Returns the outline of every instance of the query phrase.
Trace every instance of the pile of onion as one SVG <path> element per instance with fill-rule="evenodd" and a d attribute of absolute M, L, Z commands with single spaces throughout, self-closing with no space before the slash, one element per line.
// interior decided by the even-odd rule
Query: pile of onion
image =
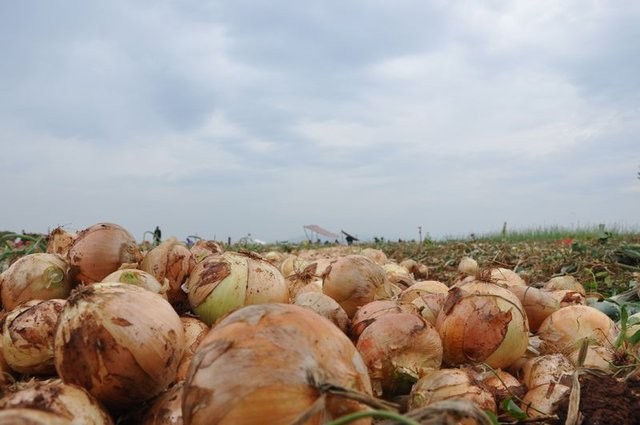
<path fill-rule="evenodd" d="M 84 387 L 95 397 L 111 409 L 125 409 L 157 395 L 175 381 L 178 365 L 184 353 L 184 330 L 180 318 L 170 304 L 159 295 L 134 285 L 115 283 L 97 283 L 76 288 L 68 299 L 60 317 L 55 336 L 55 366 L 59 376 L 66 382 Z"/>
<path fill-rule="evenodd" d="M 350 318 L 355 314 L 357 308 L 377 299 L 387 299 L 393 295 L 392 284 L 387 278 L 386 272 L 382 267 L 366 257 L 359 255 L 348 255 L 333 259 L 322 275 L 322 289 L 325 294 L 330 296 L 340 304 Z"/>
<path fill-rule="evenodd" d="M 307 308 L 328 319 L 333 323 L 341 330 L 345 333 L 349 333 L 350 321 L 346 313 L 338 303 L 330 297 L 320 292 L 302 292 L 297 295 L 293 302 L 293 304 Z"/>
<path fill-rule="evenodd" d="M 68 276 L 69 267 L 63 258 L 56 254 L 40 253 L 26 255 L 18 259 L 6 270 L 0 274 L 0 293 L 3 307 L 9 312 L 23 302 L 32 300 L 63 299 L 69 295 L 73 286 Z"/>
<path fill-rule="evenodd" d="M 358 338 L 356 346 L 367 364 L 375 395 L 379 397 L 383 394 L 387 397 L 402 394 L 407 394 L 417 380 L 428 373 L 440 368 L 443 354 L 441 340 L 436 329 L 419 315 L 412 313 L 396 313 L 381 316 L 367 327 Z"/>
<path fill-rule="evenodd" d="M 143 257 L 133 236 L 125 229 L 119 225 L 111 223 L 98 223 L 79 232 L 68 253 L 69 261 L 74 279 L 83 284 L 89 284 L 102 281 L 103 278 L 120 268 L 124 264 L 137 264 Z"/>
<path fill-rule="evenodd" d="M 273 302 L 278 303 L 287 303 L 289 299 L 289 292 L 284 278 L 278 269 L 262 257 L 246 253 L 226 252 L 216 255 L 211 255 L 205 258 L 194 267 L 186 284 L 189 302 L 193 310 L 204 323 L 210 325 L 227 313 L 247 305 Z"/>
<path fill-rule="evenodd" d="M 398 302 L 402 304 L 413 304 L 423 317 L 432 324 L 435 325 L 437 317 L 443 305 L 449 289 L 444 283 L 438 281 L 430 280 L 428 281 L 420 281 L 415 283 L 403 291 L 398 296 Z"/>
<path fill-rule="evenodd" d="M 387 314 L 407 312 L 416 312 L 415 306 L 408 304 L 401 304 L 394 300 L 377 300 L 366 304 L 358 309 L 351 320 L 351 324 L 350 335 L 353 340 L 357 340 L 363 331 L 380 317 Z"/>
<path fill-rule="evenodd" d="M 506 368 L 521 357 L 526 351 L 529 339 L 527 318 L 519 299 L 509 290 L 497 284 L 474 280 L 464 283 L 450 290 L 436 321 L 436 327 L 442 339 L 445 363 L 449 365 L 484 362 L 495 368 Z"/>
<path fill-rule="evenodd" d="M 125 269 L 120 269 L 110 274 L 103 279 L 102 282 L 110 282 L 130 284 L 138 286 L 160 295 L 166 299 L 169 285 L 167 280 L 165 280 L 161 283 L 151 274 L 139 269 L 123 268 Z"/>
<path fill-rule="evenodd" d="M 5 361 L 11 369 L 22 374 L 37 375 L 51 375 L 55 373 L 54 360 L 54 334 L 57 322 L 66 301 L 59 299 L 53 299 L 44 301 L 34 300 L 26 303 L 11 311 L 5 319 L 2 331 L 2 348 Z"/>
<path fill-rule="evenodd" d="M 216 424 L 220 425 L 253 424 L 288 425 L 305 413 L 311 413 L 305 424 L 318 425 L 353 412 L 366 409 L 363 404 L 332 394 L 321 395 L 320 386 L 333 385 L 371 396 L 372 389 L 366 366 L 352 342 L 331 322 L 306 308 L 287 304 L 258 304 L 239 309 L 219 321 L 205 337 L 196 351 L 183 391 L 182 413 L 184 425 Z M 370 420 L 364 419 L 358 424 L 369 424 Z"/>

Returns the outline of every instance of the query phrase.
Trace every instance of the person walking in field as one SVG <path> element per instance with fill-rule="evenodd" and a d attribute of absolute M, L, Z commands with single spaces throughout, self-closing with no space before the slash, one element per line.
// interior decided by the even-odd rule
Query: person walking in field
<path fill-rule="evenodd" d="M 161 241 L 161 231 L 159 228 L 159 226 L 156 226 L 156 227 L 153 234 L 154 243 L 155 245 L 159 245 Z"/>

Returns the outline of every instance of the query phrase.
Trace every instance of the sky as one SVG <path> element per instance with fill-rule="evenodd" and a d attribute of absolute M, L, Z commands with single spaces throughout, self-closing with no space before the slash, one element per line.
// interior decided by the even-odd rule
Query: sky
<path fill-rule="evenodd" d="M 119 223 L 141 241 L 158 225 L 166 236 L 236 240 L 248 234 L 267 242 L 293 240 L 304 235 L 303 225 L 316 224 L 334 232 L 343 230 L 362 238 L 417 239 L 420 234 L 436 238 L 500 231 L 505 221 L 509 230 L 559 226 L 573 228 L 602 224 L 636 230 L 640 224 L 640 7 L 640 1 L 542 0 L 538 1 L 330 0 L 320 2 L 223 0 L 215 1 L 38 1 L 0 2 L 0 179 L 4 184 L 0 230 L 46 232 L 58 226 L 77 231 L 99 222 Z"/>

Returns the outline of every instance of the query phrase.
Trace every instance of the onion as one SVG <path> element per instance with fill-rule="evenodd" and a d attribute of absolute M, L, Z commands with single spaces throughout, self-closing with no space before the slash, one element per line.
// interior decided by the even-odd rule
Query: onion
<path fill-rule="evenodd" d="M 427 406 L 438 401 L 456 399 L 460 398 L 470 400 L 483 410 L 487 410 L 496 413 L 496 404 L 493 396 L 490 391 L 485 388 L 481 382 L 477 381 L 469 370 L 465 369 L 440 369 L 429 374 L 419 379 L 413 387 L 409 396 L 408 406 L 410 410 Z"/>
<path fill-rule="evenodd" d="M 0 410 L 0 425 L 71 425 L 75 423 L 71 420 L 65 418 L 59 415 L 45 411 L 27 408 L 13 408 L 13 409 Z"/>
<path fill-rule="evenodd" d="M 348 255 L 332 260 L 329 266 L 322 275 L 323 292 L 337 301 L 342 307 L 350 318 L 355 314 L 357 308 L 377 299 L 383 299 L 391 297 L 392 291 L 390 283 L 383 268 L 366 257 L 359 255 Z"/>
<path fill-rule="evenodd" d="M 559 303 L 560 307 L 563 307 L 571 305 L 585 305 L 587 304 L 585 296 L 576 291 L 568 289 L 564 289 L 548 291 L 543 288 L 542 290 L 553 298 Z"/>
<path fill-rule="evenodd" d="M 206 334 L 209 330 L 209 326 L 200 320 L 194 317 L 181 317 L 185 336 L 185 350 L 177 371 L 176 381 L 181 381 L 185 379 L 192 359 L 195 351 Z"/>
<path fill-rule="evenodd" d="M 403 289 L 407 288 L 414 284 L 415 282 L 410 272 L 404 267 L 396 263 L 392 262 L 385 262 L 382 266 L 386 273 L 387 277 L 389 281 Z"/>
<path fill-rule="evenodd" d="M 2 392 L 4 387 L 12 383 L 14 379 L 12 375 L 12 371 L 7 363 L 4 358 L 3 349 L 3 345 L 2 338 L 0 338 L 0 395 Z"/>
<path fill-rule="evenodd" d="M 614 322 L 607 315 L 592 307 L 583 305 L 572 305 L 558 309 L 543 321 L 538 330 L 537 334 L 543 342 L 543 350 L 547 353 L 568 353 L 579 347 L 586 338 L 592 344 L 612 347 L 618 331 Z"/>
<path fill-rule="evenodd" d="M 563 290 L 569 290 L 580 293 L 584 297 L 586 296 L 586 292 L 582 284 L 579 283 L 573 276 L 567 275 L 559 276 L 549 279 L 545 284 L 544 282 L 543 288 L 548 291 Z"/>
<path fill-rule="evenodd" d="M 42 301 L 33 301 L 25 304 L 11 311 L 5 319 L 2 331 L 2 349 L 5 360 L 12 370 L 23 374 L 36 375 L 49 375 L 55 373 L 53 344 L 54 340 L 53 336 L 58 319 L 66 301 L 57 299 Z"/>
<path fill-rule="evenodd" d="M 132 284 L 143 288 L 160 295 L 164 298 L 167 299 L 166 293 L 169 286 L 167 279 L 162 284 L 151 274 L 139 269 L 120 269 L 110 274 L 103 279 L 102 282 L 114 282 L 119 283 Z"/>
<path fill-rule="evenodd" d="M 388 396 L 408 393 L 414 383 L 421 377 L 432 371 L 440 368 L 443 354 L 441 341 L 436 329 L 417 314 L 407 313 L 384 314 L 364 330 L 358 339 L 356 346 L 368 367 L 375 395 L 379 397 L 383 395 Z"/>
<path fill-rule="evenodd" d="M 568 358 L 561 354 L 549 354 L 528 359 L 522 365 L 518 373 L 521 382 L 530 390 L 542 385 L 553 384 L 560 384 L 566 386 L 570 386 L 573 373 L 575 372 L 575 368 Z"/>
<path fill-rule="evenodd" d="M 196 352 L 183 391 L 182 409 L 184 425 L 216 424 L 220 425 L 243 424 L 289 424 L 313 406 L 320 395 L 318 388 L 322 385 L 334 385 L 371 396 L 371 383 L 363 360 L 349 339 L 332 323 L 306 308 L 285 304 L 261 304 L 244 307 L 223 318 L 207 335 Z M 317 425 L 352 412 L 367 409 L 361 403 L 328 393 L 323 403 L 315 406 L 320 409 L 304 423 Z M 357 423 L 370 424 L 369 419 Z"/>
<path fill-rule="evenodd" d="M 464 256 L 460 261 L 458 265 L 458 271 L 464 275 L 475 276 L 478 272 L 478 265 L 477 261 L 470 257 Z"/>
<path fill-rule="evenodd" d="M 533 332 L 537 331 L 541 323 L 552 313 L 560 308 L 560 302 L 550 294 L 535 287 L 516 285 L 512 285 L 507 288 L 516 295 L 520 301 L 526 313 L 529 329 Z"/>
<path fill-rule="evenodd" d="M 525 395 L 520 404 L 521 409 L 526 413 L 529 418 L 535 418 L 543 416 L 548 416 L 556 414 L 558 407 L 570 393 L 570 387 L 564 385 L 551 383 L 538 386 L 528 391 Z"/>
<path fill-rule="evenodd" d="M 427 279 L 429 274 L 427 266 L 416 261 L 412 259 L 406 259 L 402 261 L 401 260 L 400 265 L 404 267 L 412 274 L 415 279 Z"/>
<path fill-rule="evenodd" d="M 5 394 L 0 400 L 0 409 L 30 408 L 52 413 L 75 424 L 92 425 L 112 425 L 113 421 L 109 415 L 95 398 L 84 389 L 80 387 L 63 383 L 59 378 L 45 381 L 36 381 L 25 386 L 21 386 L 19 390 Z"/>
<path fill-rule="evenodd" d="M 80 287 L 72 292 L 62 312 L 56 331 L 54 345 L 56 371 L 65 382 L 82 386 L 110 409 L 124 409 L 151 398 L 159 393 L 175 380 L 178 364 L 184 352 L 184 334 L 182 322 L 169 303 L 159 295 L 134 285 L 115 283 L 97 283 L 92 285 Z"/>
<path fill-rule="evenodd" d="M 503 400 L 511 397 L 522 398 L 526 392 L 526 388 L 523 384 L 519 382 L 517 378 L 505 371 L 500 369 L 494 369 L 481 374 L 479 377 L 484 385 L 493 395 L 499 406 Z"/>
<path fill-rule="evenodd" d="M 104 277 L 120 268 L 124 264 L 137 264 L 143 257 L 134 238 L 129 232 L 119 225 L 110 223 L 98 223 L 79 232 L 77 237 L 69 251 L 69 261 L 74 278 L 84 284 L 88 284 L 101 281 Z"/>
<path fill-rule="evenodd" d="M 169 287 L 166 293 L 168 301 L 173 305 L 187 304 L 187 296 L 181 287 L 186 281 L 195 263 L 192 257 L 192 252 L 183 244 L 179 242 L 174 238 L 169 238 L 152 249 L 145 255 L 140 264 L 139 268 L 153 275 L 158 282 L 163 282 L 167 279 Z"/>
<path fill-rule="evenodd" d="M 220 254 L 224 252 L 223 246 L 219 243 L 215 241 L 209 240 L 198 240 L 190 249 L 194 263 L 199 263 L 205 258 L 211 255 Z"/>
<path fill-rule="evenodd" d="M 398 295 L 398 302 L 402 304 L 410 304 L 414 305 L 423 317 L 431 324 L 435 325 L 437 317 L 443 305 L 449 289 L 444 283 L 437 281 L 432 280 L 416 282 Z"/>
<path fill-rule="evenodd" d="M 415 312 L 415 307 L 412 305 L 400 304 L 396 301 L 392 300 L 377 300 L 366 304 L 358 309 L 351 320 L 351 324 L 350 335 L 353 340 L 357 340 L 366 327 L 367 327 L 380 317 L 386 314 L 406 312 Z"/>
<path fill-rule="evenodd" d="M 509 269 L 503 268 L 493 268 L 490 272 L 490 281 L 499 285 L 507 287 L 514 286 L 526 286 L 525 281 L 515 272 Z"/>
<path fill-rule="evenodd" d="M 287 278 L 291 275 L 301 272 L 307 265 L 308 261 L 299 257 L 296 255 L 290 254 L 284 259 L 280 265 L 280 270 L 285 278 Z"/>
<path fill-rule="evenodd" d="M 286 270 L 282 273 L 286 278 L 287 285 L 289 290 L 290 298 L 292 301 L 305 287 L 305 292 L 309 289 L 307 285 L 314 285 L 315 287 L 313 291 L 316 292 L 315 288 L 320 288 L 319 292 L 322 292 L 322 275 L 330 265 L 331 260 L 327 259 L 318 259 L 311 262 L 303 261 L 292 264 L 293 271 L 287 274 L 286 275 Z"/>
<path fill-rule="evenodd" d="M 436 322 L 436 327 L 442 339 L 445 363 L 452 365 L 467 363 L 484 362 L 494 368 L 505 368 L 525 354 L 528 344 L 528 326 L 526 316 L 519 300 L 510 290 L 496 284 L 479 281 L 472 281 L 450 290 Z"/>
<path fill-rule="evenodd" d="M 313 310 L 318 314 L 326 318 L 336 325 L 339 329 L 345 333 L 347 333 L 349 329 L 350 321 L 346 313 L 338 303 L 330 297 L 320 292 L 308 292 L 299 293 L 294 300 L 293 304 Z"/>
<path fill-rule="evenodd" d="M 286 257 L 284 253 L 276 251 L 269 251 L 264 254 L 264 258 L 276 267 L 280 267 L 281 263 L 285 260 Z"/>
<path fill-rule="evenodd" d="M 248 305 L 272 302 L 287 303 L 289 299 L 289 292 L 284 278 L 277 268 L 261 257 L 245 253 L 225 252 L 220 254 L 208 256 L 195 266 L 187 282 L 189 302 L 194 311 L 203 322 L 210 325 L 224 315 L 238 308 Z"/>
<path fill-rule="evenodd" d="M 66 258 L 70 248 L 73 244 L 77 236 L 76 232 L 68 232 L 61 227 L 58 227 L 49 233 L 47 242 L 46 253 L 58 254 L 64 258 Z"/>
<path fill-rule="evenodd" d="M 589 345 L 587 348 L 586 356 L 582 365 L 579 366 L 590 369 L 598 369 L 610 373 L 616 372 L 615 360 L 616 362 L 616 352 L 612 347 L 604 346 L 599 346 Z M 579 346 L 567 356 L 574 366 L 578 367 L 578 360 L 580 348 Z"/>
<path fill-rule="evenodd" d="M 379 265 L 385 264 L 389 260 L 383 250 L 372 248 L 365 248 L 360 251 L 359 255 L 363 256 L 368 258 L 374 262 Z"/>
<path fill-rule="evenodd" d="M 21 257 L 0 275 L 0 293 L 4 308 L 8 311 L 12 310 L 22 303 L 30 300 L 63 299 L 68 296 L 73 286 L 68 276 L 69 267 L 62 257 L 56 254 L 40 253 L 33 253 Z"/>
<path fill-rule="evenodd" d="M 181 406 L 184 381 L 176 384 L 155 398 L 140 421 L 139 425 L 183 425 L 182 414 L 182 410 Z"/>

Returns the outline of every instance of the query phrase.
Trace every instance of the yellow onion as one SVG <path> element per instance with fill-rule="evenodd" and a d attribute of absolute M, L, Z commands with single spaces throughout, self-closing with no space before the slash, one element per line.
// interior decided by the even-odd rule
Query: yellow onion
<path fill-rule="evenodd" d="M 291 275 L 300 272 L 307 266 L 308 262 L 307 260 L 303 259 L 296 255 L 290 254 L 283 260 L 279 267 L 281 272 L 286 279 Z"/>
<path fill-rule="evenodd" d="M 338 303 L 330 297 L 320 292 L 313 292 L 309 291 L 307 292 L 299 293 L 294 300 L 293 304 L 310 309 L 322 316 L 328 319 L 338 327 L 342 331 L 346 333 L 348 332 L 350 321 L 346 314 L 346 313 Z"/>
<path fill-rule="evenodd" d="M 52 231 L 48 235 L 46 251 L 48 253 L 57 254 L 65 258 L 66 258 L 70 248 L 78 235 L 74 232 L 69 232 L 65 230 L 61 227 L 57 227 Z"/>
<path fill-rule="evenodd" d="M 261 257 L 247 253 L 225 252 L 217 255 L 211 255 L 205 258 L 194 267 L 187 282 L 188 298 L 193 310 L 203 322 L 210 325 L 224 315 L 243 306 L 270 302 L 285 303 L 289 302 L 289 292 L 284 278 L 277 268 Z"/>
<path fill-rule="evenodd" d="M 417 314 L 407 313 L 395 313 L 381 316 L 365 329 L 357 340 L 356 346 L 368 367 L 375 395 L 379 397 L 383 395 L 388 396 L 408 393 L 414 383 L 421 377 L 432 371 L 440 368 L 442 361 L 442 344 L 439 336 L 434 327 Z"/>
<path fill-rule="evenodd" d="M 500 369 L 494 369 L 485 372 L 479 375 L 479 378 L 483 384 L 493 395 L 498 405 L 504 400 L 511 397 L 520 398 L 526 393 L 526 388 L 516 377 L 505 371 Z"/>
<path fill-rule="evenodd" d="M 209 330 L 209 326 L 200 320 L 194 317 L 184 316 L 180 318 L 182 322 L 185 336 L 185 350 L 177 371 L 176 381 L 181 381 L 185 379 L 193 356 L 195 351 L 206 334 Z"/>
<path fill-rule="evenodd" d="M 543 416 L 550 416 L 556 414 L 560 405 L 569 395 L 571 390 L 569 386 L 551 383 L 538 386 L 528 391 L 523 398 L 520 404 L 521 409 L 526 413 L 529 418 L 535 418 Z"/>
<path fill-rule="evenodd" d="M 293 270 L 289 273 L 281 268 L 285 277 L 291 300 L 292 300 L 302 291 L 308 292 L 311 286 L 309 285 L 313 285 L 313 292 L 317 292 L 316 288 L 321 289 L 318 291 L 322 293 L 322 275 L 330 264 L 331 260 L 327 259 L 318 259 L 310 262 L 300 259 L 301 262 L 292 263 Z"/>
<path fill-rule="evenodd" d="M 611 347 L 615 341 L 618 331 L 614 322 L 607 315 L 592 307 L 584 305 L 571 305 L 559 309 L 544 320 L 538 330 L 537 334 L 543 342 L 543 348 L 546 353 L 568 353 L 579 347 L 586 338 L 591 344 Z"/>
<path fill-rule="evenodd" d="M 398 295 L 398 302 L 402 304 L 410 304 L 414 305 L 423 317 L 431 324 L 435 325 L 437 317 L 443 305 L 449 289 L 444 283 L 438 281 L 431 280 L 427 281 L 420 281 L 415 283 Z"/>
<path fill-rule="evenodd" d="M 378 318 L 386 314 L 406 312 L 416 312 L 414 305 L 401 304 L 393 300 L 377 300 L 366 304 L 358 309 L 351 320 L 351 324 L 350 335 L 353 340 L 357 340 L 366 327 L 367 327 Z"/>
<path fill-rule="evenodd" d="M 331 322 L 306 308 L 288 304 L 260 304 L 245 307 L 235 311 L 218 322 L 205 337 L 195 354 L 183 391 L 182 413 L 184 425 L 216 424 L 220 425 L 251 424 L 288 425 L 311 408 L 320 396 L 319 385 L 332 385 L 370 395 L 372 391 L 366 366 L 352 342 Z M 318 425 L 349 413 L 366 409 L 361 403 L 328 393 L 322 404 L 317 404 L 318 410 L 306 421 L 305 425 Z M 368 418 L 353 423 L 370 424 Z"/>
<path fill-rule="evenodd" d="M 441 369 L 426 375 L 418 380 L 409 394 L 408 407 L 411 410 L 427 406 L 438 401 L 460 399 L 460 398 L 470 400 L 483 410 L 487 410 L 496 413 L 496 403 L 494 398 L 490 391 L 484 387 L 484 385 L 475 378 L 473 373 L 467 369 Z"/>
<path fill-rule="evenodd" d="M 182 414 L 182 410 L 181 406 L 184 381 L 180 381 L 168 389 L 155 398 L 147 409 L 145 414 L 139 422 L 139 425 L 183 425 Z"/>
<path fill-rule="evenodd" d="M 192 260 L 194 264 L 201 262 L 205 258 L 211 255 L 224 253 L 224 247 L 219 243 L 215 241 L 209 240 L 201 240 L 203 239 L 196 241 L 194 245 L 190 249 L 192 256 Z"/>
<path fill-rule="evenodd" d="M 525 281 L 517 273 L 512 270 L 504 268 L 498 267 L 500 268 L 494 268 L 490 270 L 490 281 L 499 285 L 507 287 L 514 286 L 514 285 L 521 286 L 526 286 Z"/>
<path fill-rule="evenodd" d="M 83 230 L 79 233 L 69 251 L 69 258 L 72 274 L 77 281 L 83 284 L 88 284 L 101 281 L 104 277 L 120 268 L 124 264 L 137 264 L 143 257 L 133 236 L 125 229 L 117 224 L 109 223 L 98 223 Z"/>
<path fill-rule="evenodd" d="M 279 268 L 282 262 L 285 260 L 286 256 L 284 253 L 277 251 L 268 251 L 263 255 L 265 259 L 275 266 Z"/>
<path fill-rule="evenodd" d="M 616 358 L 616 352 L 612 347 L 606 346 L 602 346 L 588 345 L 586 355 L 583 364 L 579 366 L 591 369 L 598 369 L 610 373 L 615 372 L 616 368 L 615 364 Z M 578 367 L 578 362 L 580 347 L 578 347 L 567 356 L 574 366 Z"/>
<path fill-rule="evenodd" d="M 76 423 L 71 420 L 57 414 L 33 408 L 11 408 L 13 409 L 0 410 L 0 425 L 72 425 Z"/>
<path fill-rule="evenodd" d="M 386 273 L 389 281 L 403 289 L 407 288 L 415 283 L 414 279 L 410 272 L 403 266 L 394 262 L 387 262 L 381 265 Z"/>
<path fill-rule="evenodd" d="M 168 302 L 159 295 L 134 285 L 115 283 L 98 283 L 79 287 L 72 292 L 61 314 L 55 335 L 55 364 L 58 374 L 65 382 L 82 386 L 110 409 L 122 409 L 133 406 L 158 394 L 175 380 L 178 365 L 184 353 L 184 330 L 180 318 Z"/>
<path fill-rule="evenodd" d="M 172 305 L 187 304 L 187 296 L 181 287 L 186 281 L 192 268 L 195 263 L 192 258 L 192 252 L 183 244 L 179 242 L 174 238 L 169 238 L 150 250 L 144 257 L 140 263 L 140 269 L 153 275 L 159 283 L 168 280 L 167 298 Z"/>
<path fill-rule="evenodd" d="M 6 393 L 0 400 L 0 409 L 30 408 L 52 413 L 75 424 L 90 425 L 112 425 L 113 421 L 102 405 L 82 387 L 66 384 L 61 379 L 52 379 L 45 381 L 38 381 L 19 387 L 18 391 Z"/>
<path fill-rule="evenodd" d="M 543 289 L 542 290 L 553 298 L 559 303 L 560 307 L 563 307 L 571 305 L 587 305 L 586 297 L 579 292 L 570 289 L 548 290 Z"/>
<path fill-rule="evenodd" d="M 68 275 L 69 267 L 65 260 L 57 254 L 39 253 L 34 253 L 23 256 L 16 261 L 6 270 L 0 274 L 0 294 L 4 308 L 8 311 L 12 310 L 22 303 L 30 300 L 63 299 L 68 296 L 73 286 Z"/>
<path fill-rule="evenodd" d="M 2 331 L 2 347 L 4 358 L 11 369 L 22 374 L 37 375 L 49 375 L 55 373 L 54 360 L 54 333 L 57 322 L 66 301 L 59 299 L 53 299 L 42 301 L 33 301 L 26 303 L 11 311 L 5 319 Z"/>
<path fill-rule="evenodd" d="M 348 255 L 333 259 L 322 275 L 323 292 L 331 297 L 339 303 L 351 319 L 358 308 L 374 300 L 390 298 L 393 294 L 390 283 L 383 268 L 368 258 L 360 255 Z"/>
<path fill-rule="evenodd" d="M 458 271 L 464 275 L 475 276 L 478 272 L 478 265 L 477 261 L 470 257 L 466 256 L 459 261 L 458 267 Z"/>
<path fill-rule="evenodd" d="M 12 371 L 7 363 L 4 358 L 2 338 L 0 338 L 0 395 L 4 387 L 10 384 L 14 381 L 13 375 L 13 371 Z"/>
<path fill-rule="evenodd" d="M 427 279 L 429 274 L 427 266 L 416 261 L 412 259 L 406 259 L 402 261 L 401 260 L 400 265 L 404 267 L 413 275 L 414 279 Z"/>
<path fill-rule="evenodd" d="M 536 287 L 516 285 L 512 285 L 507 288 L 516 295 L 520 301 L 526 313 L 529 329 L 533 332 L 537 331 L 541 323 L 552 313 L 560 308 L 560 302 L 550 294 Z"/>
<path fill-rule="evenodd" d="M 112 282 L 130 284 L 138 286 L 160 295 L 167 300 L 167 295 L 166 295 L 169 285 L 167 280 L 161 283 L 151 274 L 139 269 L 123 268 L 125 269 L 120 269 L 106 276 L 101 282 Z"/>
<path fill-rule="evenodd" d="M 584 298 L 586 294 L 585 288 L 579 283 L 576 278 L 570 275 L 565 275 L 561 276 L 553 277 L 543 284 L 543 289 L 548 291 L 563 290 L 569 290 L 580 293 Z"/>
<path fill-rule="evenodd" d="M 472 281 L 450 290 L 436 321 L 436 327 L 443 341 L 444 362 L 449 365 L 484 362 L 494 368 L 505 368 L 525 354 L 528 344 L 528 327 L 526 315 L 518 298 L 509 290 L 499 285 L 481 281 Z"/>
<path fill-rule="evenodd" d="M 363 256 L 368 258 L 377 264 L 382 265 L 388 262 L 388 258 L 382 250 L 374 248 L 363 248 L 359 253 L 359 255 Z"/>
<path fill-rule="evenodd" d="M 542 385 L 553 384 L 560 384 L 566 386 L 570 386 L 573 373 L 575 372 L 575 368 L 568 358 L 561 354 L 548 354 L 528 359 L 522 365 L 518 373 L 521 382 L 530 390 Z"/>

